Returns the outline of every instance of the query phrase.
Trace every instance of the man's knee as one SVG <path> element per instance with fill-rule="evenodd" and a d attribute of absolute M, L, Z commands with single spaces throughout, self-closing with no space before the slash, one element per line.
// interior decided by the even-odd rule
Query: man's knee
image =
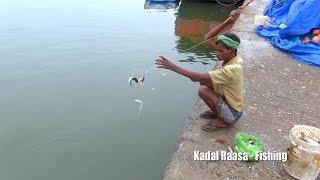
<path fill-rule="evenodd" d="M 203 85 L 199 87 L 198 91 L 198 95 L 202 98 L 209 96 L 208 95 L 209 90 L 210 90 L 207 86 Z"/>

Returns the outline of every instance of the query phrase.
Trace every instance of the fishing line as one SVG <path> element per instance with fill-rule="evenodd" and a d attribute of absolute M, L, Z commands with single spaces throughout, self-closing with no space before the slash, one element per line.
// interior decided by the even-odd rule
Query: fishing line
<path fill-rule="evenodd" d="M 143 83 L 144 80 L 146 75 L 151 71 L 156 69 L 157 65 L 154 64 L 144 72 L 141 78 L 137 81 L 137 78 L 133 77 L 130 77 L 129 80 L 129 85 L 131 85 L 132 80 L 133 80 L 138 83 Z M 201 45 L 215 38 L 217 35 L 213 37 L 199 43 L 187 49 L 181 51 L 181 53 L 184 53 L 188 51 Z M 229 30 L 225 32 L 231 31 Z"/>
<path fill-rule="evenodd" d="M 181 51 L 179 52 L 184 53 L 203 44 L 215 38 L 217 35 L 213 37 L 199 43 L 187 49 Z M 143 74 L 144 75 L 148 74 L 151 70 L 156 68 L 156 65 L 154 64 L 153 63 L 152 67 L 148 68 Z M 229 30 L 225 32 L 231 31 Z"/>
<path fill-rule="evenodd" d="M 180 53 L 184 53 L 203 44 L 217 37 L 218 35 L 215 36 L 210 38 L 195 45 L 190 47 L 190 48 L 180 51 Z M 157 68 L 156 67 L 155 63 L 154 65 L 145 71 L 143 75 L 145 75 L 149 73 L 153 68 Z M 232 29 L 225 31 L 226 32 L 232 31 L 230 30 Z"/>

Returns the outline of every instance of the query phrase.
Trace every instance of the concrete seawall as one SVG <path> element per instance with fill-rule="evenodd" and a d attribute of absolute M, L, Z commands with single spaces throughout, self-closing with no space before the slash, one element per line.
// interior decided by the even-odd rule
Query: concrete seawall
<path fill-rule="evenodd" d="M 239 52 L 244 60 L 244 79 L 245 107 L 244 114 L 235 126 L 227 130 L 209 133 L 201 130 L 201 126 L 207 121 L 199 117 L 200 113 L 208 109 L 202 101 L 198 100 L 195 107 L 186 123 L 185 127 L 169 164 L 164 174 L 164 179 L 280 179 L 292 179 L 292 177 L 285 172 L 283 166 L 283 162 L 279 161 L 242 162 L 238 161 L 193 161 L 194 150 L 203 152 L 212 151 L 228 151 L 228 147 L 234 148 L 234 138 L 236 133 L 240 131 L 255 134 L 260 138 L 264 146 L 264 151 L 286 152 L 289 144 L 286 138 L 289 134 L 291 128 L 297 124 L 304 124 L 319 127 L 320 113 L 319 109 L 320 105 L 320 69 L 307 65 L 298 63 L 291 56 L 280 51 L 274 47 L 266 40 L 256 35 L 255 31 L 254 18 L 254 14 L 261 14 L 268 1 L 264 0 L 259 1 L 254 0 L 243 12 L 231 30 L 241 38 L 241 45 Z"/>

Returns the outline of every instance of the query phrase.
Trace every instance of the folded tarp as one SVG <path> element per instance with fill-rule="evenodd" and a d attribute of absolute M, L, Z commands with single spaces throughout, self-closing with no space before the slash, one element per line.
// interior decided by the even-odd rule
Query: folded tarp
<path fill-rule="evenodd" d="M 272 44 L 277 47 L 288 53 L 292 54 L 294 58 L 303 63 L 307 63 L 314 66 L 320 67 L 320 43 L 311 42 L 307 43 L 301 43 L 301 38 L 308 36 L 312 38 L 312 30 L 316 28 L 320 28 L 320 5 L 319 0 L 272 0 L 270 4 L 265 8 L 264 15 L 268 16 L 272 24 L 273 25 L 267 26 L 263 26 L 261 25 L 257 27 L 257 33 L 263 37 L 271 41 Z"/>

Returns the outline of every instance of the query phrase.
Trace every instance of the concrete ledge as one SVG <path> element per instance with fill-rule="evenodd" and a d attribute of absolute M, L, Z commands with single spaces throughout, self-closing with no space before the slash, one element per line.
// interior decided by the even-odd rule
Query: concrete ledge
<path fill-rule="evenodd" d="M 246 8 L 234 26 L 232 31 L 238 35 L 242 41 L 240 50 L 239 51 L 244 60 L 245 106 L 244 114 L 236 125 L 230 129 L 223 131 L 209 133 L 201 130 L 201 126 L 207 121 L 198 117 L 200 113 L 209 108 L 199 99 L 187 122 L 177 145 L 177 149 L 173 152 L 171 161 L 167 167 L 164 175 L 164 179 L 292 179 L 283 169 L 283 162 L 277 161 L 244 162 L 232 161 L 193 161 L 193 151 L 218 151 L 223 150 L 228 151 L 228 146 L 233 148 L 235 133 L 240 131 L 252 133 L 259 136 L 264 146 L 264 151 L 268 151 L 285 152 L 289 144 L 286 138 L 289 134 L 290 129 L 296 124 L 304 124 L 319 127 L 320 87 L 320 69 L 315 68 L 308 65 L 300 64 L 289 55 L 282 52 L 275 48 L 267 41 L 256 35 L 254 21 L 254 14 L 261 14 L 268 1 L 264 0 L 260 1 L 256 0 Z"/>

